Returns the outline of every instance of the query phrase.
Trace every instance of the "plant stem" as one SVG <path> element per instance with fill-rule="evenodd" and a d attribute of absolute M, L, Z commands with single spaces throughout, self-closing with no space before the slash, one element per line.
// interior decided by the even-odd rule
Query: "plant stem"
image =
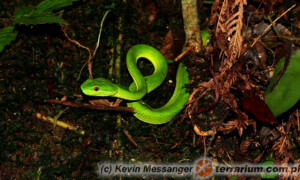
<path fill-rule="evenodd" d="M 195 0 L 181 0 L 182 6 L 182 12 L 184 24 L 184 29 L 186 37 L 186 46 L 193 47 L 195 51 L 196 52 L 200 52 L 200 51 L 202 47 L 201 33 L 200 32 L 199 19 L 197 5 L 197 1 Z"/>

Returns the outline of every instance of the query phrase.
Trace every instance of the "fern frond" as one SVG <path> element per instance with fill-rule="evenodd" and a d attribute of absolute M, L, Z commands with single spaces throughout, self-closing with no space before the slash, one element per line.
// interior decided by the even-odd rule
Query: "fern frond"
<path fill-rule="evenodd" d="M 243 0 L 235 0 L 234 6 L 238 6 L 237 12 L 230 17 L 226 23 L 227 27 L 230 30 L 226 33 L 228 37 L 232 36 L 229 45 L 229 51 L 231 51 L 232 52 L 230 58 L 231 59 L 233 60 L 240 56 L 242 50 L 242 46 L 243 38 L 241 34 L 243 24 L 242 19 L 243 21 L 243 4 L 241 1 Z"/>
<path fill-rule="evenodd" d="M 221 30 L 224 34 L 226 31 L 227 30 L 225 24 L 224 26 L 224 22 L 225 22 L 227 18 L 228 4 L 228 0 L 224 0 L 223 4 L 222 5 L 221 12 L 220 10 L 219 18 L 218 20 L 216 29 L 215 33 L 216 37 L 217 35 Z"/>
<path fill-rule="evenodd" d="M 226 25 L 227 27 L 231 27 L 233 23 L 231 23 L 235 21 L 234 20 L 239 16 L 239 12 L 237 12 L 234 14 L 227 20 Z"/>

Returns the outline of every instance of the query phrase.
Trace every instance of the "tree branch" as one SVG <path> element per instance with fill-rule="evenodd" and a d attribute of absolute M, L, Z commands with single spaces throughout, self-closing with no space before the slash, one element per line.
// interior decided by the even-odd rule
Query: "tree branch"
<path fill-rule="evenodd" d="M 53 104 L 58 104 L 71 107 L 80 108 L 84 108 L 100 110 L 109 111 L 127 112 L 135 113 L 133 108 L 118 106 L 114 106 L 100 105 L 84 104 L 74 103 L 67 101 L 62 101 L 50 99 L 43 102 L 45 102 Z"/>

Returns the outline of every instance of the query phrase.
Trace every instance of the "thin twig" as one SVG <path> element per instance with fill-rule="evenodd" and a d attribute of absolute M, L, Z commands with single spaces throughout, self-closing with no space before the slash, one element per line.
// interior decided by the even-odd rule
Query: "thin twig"
<path fill-rule="evenodd" d="M 261 40 L 261 37 L 266 33 L 264 32 L 268 31 L 271 26 L 277 22 L 275 21 L 277 21 L 288 12 L 296 6 L 296 4 L 295 4 L 292 6 L 278 17 L 262 32 L 264 33 L 259 34 L 261 35 L 257 37 L 251 45 L 252 48 L 260 38 Z"/>
<path fill-rule="evenodd" d="M 70 38 L 65 31 L 62 25 L 61 28 L 64 34 L 67 39 L 68 40 L 73 43 L 82 48 L 87 50 L 89 54 L 88 60 L 86 62 L 82 67 L 79 73 L 77 80 L 79 80 L 79 78 L 81 74 L 82 70 L 86 65 L 87 64 L 89 63 L 89 77 L 92 78 L 92 73 L 90 69 L 91 69 L 91 65 L 90 64 L 92 57 L 92 50 L 89 50 L 91 49 L 81 44 L 77 41 Z"/>
<path fill-rule="evenodd" d="M 184 57 L 187 53 L 193 49 L 192 47 L 187 47 L 186 50 L 179 55 L 173 60 L 176 62 L 177 62 Z"/>
<path fill-rule="evenodd" d="M 73 43 L 82 48 L 87 50 L 89 53 L 90 55 L 91 53 L 91 52 L 90 48 L 87 47 L 81 44 L 77 41 L 70 38 L 65 31 L 62 25 L 61 28 L 64 34 L 67 39 L 68 40 Z"/>
<path fill-rule="evenodd" d="M 85 131 L 81 130 L 80 130 L 77 128 L 69 124 L 62 121 L 58 121 L 58 119 L 55 123 L 55 119 L 49 116 L 45 116 L 40 113 L 36 113 L 36 117 L 39 119 L 41 119 L 45 121 L 49 122 L 53 124 L 57 124 L 56 125 L 66 129 L 68 129 L 72 130 L 77 131 L 81 134 L 85 134 Z"/>
<path fill-rule="evenodd" d="M 78 75 L 77 80 L 77 82 L 80 78 L 82 71 L 87 64 L 88 62 L 87 60 L 81 68 Z"/>
<path fill-rule="evenodd" d="M 123 129 L 123 133 L 126 135 L 130 142 L 132 142 L 137 148 L 138 146 L 138 145 L 133 138 L 129 133 L 127 130 Z"/>
<path fill-rule="evenodd" d="M 115 106 L 113 107 L 105 105 L 100 105 L 84 104 L 74 103 L 66 101 L 62 101 L 49 99 L 50 100 L 45 100 L 45 102 L 54 104 L 58 104 L 71 107 L 80 108 L 84 108 L 100 110 L 111 111 L 128 112 L 134 113 L 134 109 L 132 108 L 120 106 Z"/>
<path fill-rule="evenodd" d="M 94 58 L 98 49 L 100 43 L 101 35 L 103 27 L 104 20 L 105 20 L 107 15 L 110 11 L 111 10 L 107 10 L 104 15 L 101 21 L 100 26 L 98 37 L 98 38 L 95 49 L 93 53 L 92 59 L 93 58 Z"/>
<path fill-rule="evenodd" d="M 98 49 L 100 43 L 101 33 L 103 28 L 103 24 L 105 19 L 107 15 L 110 11 L 109 9 L 108 11 L 106 11 L 101 21 L 100 26 L 98 37 L 95 49 L 93 50 L 81 44 L 77 41 L 70 38 L 65 31 L 61 25 L 61 28 L 66 38 L 71 42 L 77 45 L 82 48 L 86 49 L 88 51 L 89 55 L 88 59 L 84 65 L 82 67 L 79 73 L 77 80 L 79 80 L 81 73 L 84 67 L 88 64 L 89 76 L 89 78 L 93 78 L 92 73 L 92 60 L 95 56 Z"/>

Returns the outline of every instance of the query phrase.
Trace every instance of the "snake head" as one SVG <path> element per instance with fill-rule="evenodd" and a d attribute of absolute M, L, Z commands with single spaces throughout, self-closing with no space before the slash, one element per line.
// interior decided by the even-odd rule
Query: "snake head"
<path fill-rule="evenodd" d="M 99 78 L 95 79 L 89 79 L 84 82 L 81 86 L 81 89 L 84 94 L 91 96 L 114 96 L 118 91 L 118 87 L 110 81 L 103 78 Z"/>

